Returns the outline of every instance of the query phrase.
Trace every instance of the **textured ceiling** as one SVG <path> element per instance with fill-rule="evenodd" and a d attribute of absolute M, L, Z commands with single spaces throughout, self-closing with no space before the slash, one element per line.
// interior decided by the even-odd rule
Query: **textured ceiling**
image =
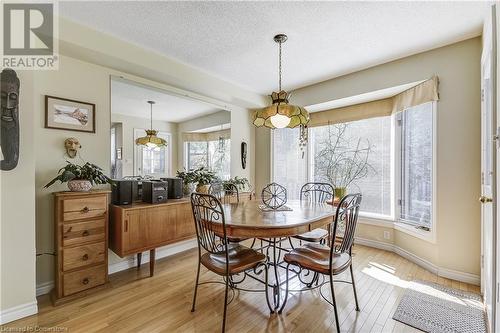
<path fill-rule="evenodd" d="M 268 93 L 277 88 L 277 47 L 271 38 L 277 33 L 285 32 L 290 38 L 284 45 L 284 89 L 292 89 L 303 86 L 472 37 L 480 35 L 484 16 L 490 3 L 484 2 L 211 2 L 61 2 L 59 12 L 64 17 L 173 58 L 260 93 Z"/>
<path fill-rule="evenodd" d="M 171 122 L 180 122 L 216 112 L 221 111 L 216 107 L 202 102 L 180 97 L 174 96 L 155 88 L 142 86 L 131 82 L 119 79 L 113 79 L 111 82 L 112 106 L 111 104 L 112 113 L 148 119 L 150 118 L 150 105 L 146 102 L 151 99 L 157 103 L 153 105 L 153 119 Z"/>

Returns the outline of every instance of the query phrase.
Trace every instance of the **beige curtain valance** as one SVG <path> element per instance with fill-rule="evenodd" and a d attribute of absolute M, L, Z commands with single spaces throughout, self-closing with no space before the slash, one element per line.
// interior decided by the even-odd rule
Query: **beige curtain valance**
<path fill-rule="evenodd" d="M 432 101 L 439 101 L 438 90 L 438 76 L 432 78 L 422 82 L 406 90 L 391 97 L 374 101 L 359 104 L 311 113 L 310 118 L 309 127 L 320 126 L 331 124 L 347 122 L 370 118 L 386 116 L 405 110 L 407 108 Z"/>
<path fill-rule="evenodd" d="M 225 129 L 227 130 L 222 130 L 204 133 L 188 133 L 186 132 L 182 133 L 182 138 L 184 142 L 190 142 L 211 141 L 215 141 L 220 139 L 218 138 L 230 139 L 231 133 L 230 129 Z"/>

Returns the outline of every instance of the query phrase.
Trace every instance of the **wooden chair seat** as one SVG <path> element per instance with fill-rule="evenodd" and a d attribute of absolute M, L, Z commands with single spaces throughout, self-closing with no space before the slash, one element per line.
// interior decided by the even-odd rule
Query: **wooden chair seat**
<path fill-rule="evenodd" d="M 307 232 L 299 235 L 293 236 L 293 238 L 308 242 L 313 242 L 318 243 L 327 238 L 328 236 L 328 231 L 324 229 L 320 228 L 317 228 Z"/>
<path fill-rule="evenodd" d="M 258 264 L 266 261 L 266 256 L 263 254 L 245 246 L 236 243 L 234 244 L 228 244 L 229 275 L 237 274 L 254 267 Z M 226 270 L 226 255 L 224 250 L 216 253 L 206 253 L 201 256 L 201 263 L 208 269 L 217 274 L 225 276 L 227 275 Z"/>
<path fill-rule="evenodd" d="M 329 265 L 330 257 L 330 247 L 318 244 L 308 243 L 303 246 L 296 248 L 283 256 L 286 263 L 293 264 L 297 264 L 304 268 L 320 273 L 330 275 L 330 269 Z M 341 273 L 351 265 L 351 257 L 348 253 L 344 253 L 334 254 L 332 265 L 332 273 L 335 275 Z"/>

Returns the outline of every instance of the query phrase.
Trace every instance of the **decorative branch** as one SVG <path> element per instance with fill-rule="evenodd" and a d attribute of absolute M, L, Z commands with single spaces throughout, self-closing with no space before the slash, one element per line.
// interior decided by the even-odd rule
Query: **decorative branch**
<path fill-rule="evenodd" d="M 352 185 L 358 180 L 365 178 L 371 171 L 375 172 L 375 170 L 369 162 L 369 157 L 372 150 L 372 145 L 368 139 L 357 138 L 352 138 L 347 135 L 347 131 L 349 124 L 345 123 L 341 124 L 334 124 L 328 125 L 328 131 L 319 145 L 321 149 L 315 153 L 315 158 L 316 168 L 320 171 L 322 176 L 332 184 L 335 188 L 346 188 Z"/>

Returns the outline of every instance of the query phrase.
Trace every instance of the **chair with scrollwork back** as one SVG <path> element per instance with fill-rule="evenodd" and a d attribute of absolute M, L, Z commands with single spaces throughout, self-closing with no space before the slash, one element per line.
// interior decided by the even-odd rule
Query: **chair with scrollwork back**
<path fill-rule="evenodd" d="M 237 186 L 234 184 L 228 183 L 224 185 L 224 193 L 225 191 L 224 203 L 239 203 L 240 201 L 239 194 L 239 190 Z"/>
<path fill-rule="evenodd" d="M 328 183 L 316 182 L 310 182 L 303 185 L 301 189 L 300 196 L 300 200 L 307 200 L 311 202 L 318 203 L 325 203 L 329 200 L 332 200 L 334 196 L 334 189 L 332 185 Z M 317 228 L 310 231 L 293 237 L 302 241 L 312 242 L 319 243 L 324 243 L 328 237 L 329 231 L 321 228 Z"/>
<path fill-rule="evenodd" d="M 359 213 L 362 195 L 358 193 L 344 196 L 340 201 L 337 208 L 333 223 L 332 232 L 330 236 L 330 242 L 331 246 L 326 246 L 321 244 L 307 243 L 303 246 L 295 248 L 288 253 L 284 255 L 284 260 L 287 264 L 286 281 L 286 288 L 285 299 L 278 313 L 281 313 L 285 307 L 288 295 L 288 279 L 290 264 L 316 273 L 325 275 L 329 277 L 329 281 L 332 300 L 331 303 L 324 295 L 320 293 L 323 298 L 333 306 L 334 310 L 337 332 L 340 332 L 339 322 L 333 282 L 333 277 L 344 272 L 345 270 L 350 269 L 351 281 L 341 281 L 352 284 L 356 307 L 356 311 L 360 311 L 358 302 L 352 265 L 352 249 Z M 338 238 L 337 233 L 341 224 L 344 228 L 342 238 Z M 340 241 L 334 242 L 337 239 Z"/>
<path fill-rule="evenodd" d="M 214 196 L 221 202 L 223 201 L 224 197 L 224 191 L 222 182 L 218 181 L 211 183 L 209 189 L 208 188 L 208 193 Z"/>
<path fill-rule="evenodd" d="M 225 331 L 226 316 L 228 292 L 230 277 L 261 265 L 265 266 L 267 281 L 267 267 L 265 263 L 266 259 L 265 255 L 245 246 L 238 244 L 233 244 L 228 242 L 224 211 L 220 202 L 214 195 L 209 194 L 193 193 L 191 196 L 191 203 L 196 231 L 198 246 L 198 266 L 192 307 L 191 311 L 195 312 L 196 299 L 200 273 L 200 266 L 202 265 L 212 272 L 224 277 L 225 283 L 225 295 L 222 331 Z"/>

